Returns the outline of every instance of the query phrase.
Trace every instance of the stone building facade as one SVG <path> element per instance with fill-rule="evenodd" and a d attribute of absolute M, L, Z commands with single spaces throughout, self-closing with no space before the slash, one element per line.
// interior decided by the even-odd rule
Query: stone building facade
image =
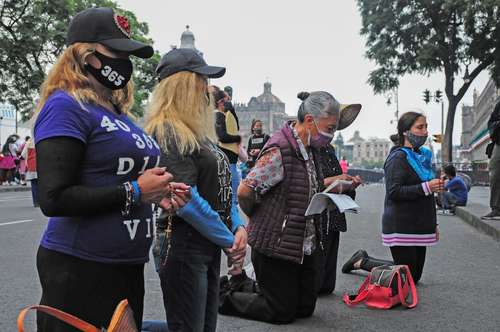
<path fill-rule="evenodd" d="M 343 136 L 340 131 L 334 140 L 333 145 L 335 148 L 336 155 L 338 159 L 339 160 L 340 160 L 344 157 L 349 163 L 352 163 L 353 157 L 353 144 L 349 143 L 350 142 L 346 143 L 345 144 Z"/>
<path fill-rule="evenodd" d="M 482 163 L 486 163 L 488 159 L 485 153 L 487 144 L 489 143 L 489 135 L 487 127 L 488 120 L 497 102 L 500 102 L 500 90 L 491 79 L 487 84 L 483 91 L 479 94 L 475 90 L 473 96 L 473 106 L 462 106 L 462 128 L 460 152 L 460 161 L 465 162 Z"/>
<path fill-rule="evenodd" d="M 247 104 L 234 102 L 233 104 L 239 119 L 240 129 L 240 133 L 243 137 L 243 143 L 246 147 L 250 133 L 251 124 L 253 119 L 258 119 L 262 121 L 264 133 L 271 134 L 282 127 L 285 122 L 291 119 L 296 119 L 296 116 L 289 116 L 285 111 L 285 104 L 277 97 L 272 92 L 272 85 L 269 81 L 264 84 L 264 90 L 262 94 L 256 97 L 252 97 Z"/>
<path fill-rule="evenodd" d="M 376 165 L 379 167 L 381 167 L 385 161 L 388 155 L 393 144 L 390 140 L 378 138 L 370 138 L 366 140 L 359 140 L 359 139 L 355 142 L 353 142 L 353 160 L 352 164 L 356 166 Z"/>

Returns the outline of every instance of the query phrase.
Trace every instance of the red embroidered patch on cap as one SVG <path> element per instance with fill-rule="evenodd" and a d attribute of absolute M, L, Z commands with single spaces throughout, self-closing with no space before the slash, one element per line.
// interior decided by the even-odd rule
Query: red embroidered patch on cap
<path fill-rule="evenodd" d="M 131 38 L 131 31 L 128 19 L 126 17 L 115 14 L 114 17 L 114 19 L 115 23 L 120 30 L 129 38 Z"/>

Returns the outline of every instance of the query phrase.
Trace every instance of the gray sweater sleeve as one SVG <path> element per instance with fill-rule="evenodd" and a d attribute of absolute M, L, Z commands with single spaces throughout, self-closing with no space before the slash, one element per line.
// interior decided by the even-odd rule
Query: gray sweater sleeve
<path fill-rule="evenodd" d="M 410 170 L 404 152 L 396 152 L 388 158 L 384 167 L 385 177 L 386 191 L 388 199 L 395 200 L 414 200 L 424 196 L 426 196 L 421 183 L 410 185 L 406 184 L 406 180 L 408 177 L 408 173 Z"/>

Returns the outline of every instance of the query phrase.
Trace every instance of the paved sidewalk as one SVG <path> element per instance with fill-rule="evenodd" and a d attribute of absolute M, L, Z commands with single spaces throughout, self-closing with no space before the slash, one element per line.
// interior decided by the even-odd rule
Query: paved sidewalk
<path fill-rule="evenodd" d="M 490 193 L 490 187 L 477 186 L 472 188 L 469 194 L 468 203 L 466 207 L 457 207 L 456 213 L 460 218 L 472 226 L 500 241 L 500 220 L 482 220 L 481 217 L 490 211 L 489 205 Z"/>

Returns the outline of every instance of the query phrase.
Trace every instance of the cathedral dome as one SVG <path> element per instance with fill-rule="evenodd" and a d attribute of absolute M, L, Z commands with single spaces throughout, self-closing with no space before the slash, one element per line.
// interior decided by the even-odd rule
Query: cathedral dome
<path fill-rule="evenodd" d="M 190 26 L 188 24 L 186 27 L 186 31 L 183 32 L 181 36 L 181 44 L 180 48 L 196 49 L 195 44 L 195 37 L 193 33 L 189 30 Z"/>
<path fill-rule="evenodd" d="M 272 85 L 270 82 L 266 82 L 265 84 L 264 82 L 264 93 L 257 97 L 256 96 L 257 101 L 261 103 L 280 104 L 282 103 L 282 101 L 272 93 Z"/>

